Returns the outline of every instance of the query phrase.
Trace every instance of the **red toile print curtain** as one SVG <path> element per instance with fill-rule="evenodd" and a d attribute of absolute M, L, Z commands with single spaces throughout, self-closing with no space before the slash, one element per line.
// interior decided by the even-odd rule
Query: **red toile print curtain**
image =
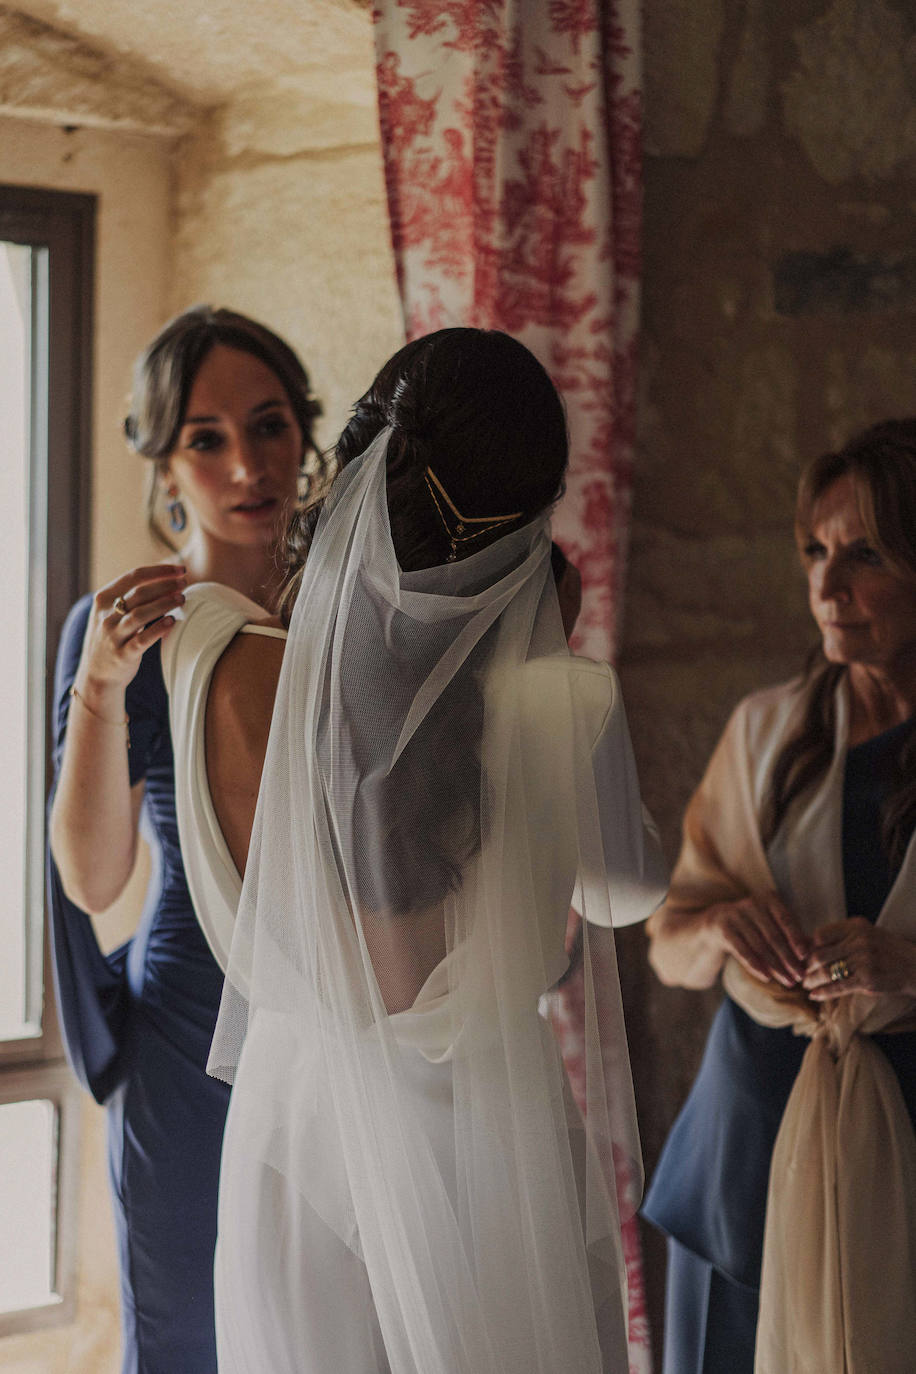
<path fill-rule="evenodd" d="M 503 329 L 524 341 L 547 367 L 566 400 L 571 438 L 571 462 L 566 494 L 554 518 L 555 535 L 583 574 L 584 602 L 574 647 L 595 658 L 613 658 L 617 642 L 627 542 L 634 437 L 641 194 L 640 0 L 377 0 L 374 12 L 381 131 L 393 245 L 408 338 L 454 323 Z M 624 1231 L 630 1291 L 630 1364 L 632 1374 L 650 1374 L 651 1356 L 638 1230 L 633 1219 Z M 561 1039 L 574 1088 L 580 1069 L 581 981 L 567 981 Z"/>
<path fill-rule="evenodd" d="M 448 324 L 501 328 L 524 341 L 547 367 L 567 401 L 572 448 L 568 488 L 555 520 L 556 536 L 582 572 L 585 596 L 575 647 L 596 658 L 612 658 L 616 644 L 626 551 L 634 436 L 641 171 L 640 167 L 639 0 L 379 0 L 375 14 L 380 120 L 395 260 L 409 339 Z"/>

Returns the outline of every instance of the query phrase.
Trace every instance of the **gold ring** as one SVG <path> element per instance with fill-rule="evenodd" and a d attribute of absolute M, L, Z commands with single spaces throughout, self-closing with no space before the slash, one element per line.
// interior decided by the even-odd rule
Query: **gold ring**
<path fill-rule="evenodd" d="M 847 980 L 852 975 L 846 958 L 841 958 L 832 962 L 828 967 L 828 973 L 832 982 Z"/>
<path fill-rule="evenodd" d="M 123 596 L 119 595 L 115 599 L 113 603 L 113 609 L 122 617 L 128 614 L 129 609 Z"/>

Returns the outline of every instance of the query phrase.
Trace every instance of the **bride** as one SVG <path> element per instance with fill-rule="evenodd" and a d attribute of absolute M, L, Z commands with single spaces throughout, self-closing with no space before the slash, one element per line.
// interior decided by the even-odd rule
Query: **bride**
<path fill-rule="evenodd" d="M 549 515 L 563 485 L 568 445 L 562 405 L 544 370 L 523 346 L 499 332 L 447 328 L 407 345 L 384 366 L 339 440 L 339 474 L 312 533 L 306 519 L 292 535 L 289 632 L 224 587 L 195 587 L 162 656 L 171 702 L 179 821 L 195 910 L 227 975 L 209 1071 L 234 1083 L 222 1161 L 215 1281 L 220 1374 L 620 1374 L 628 1368 L 620 1223 L 638 1199 L 616 1197 L 614 1165 L 639 1175 L 639 1150 L 616 967 L 594 979 L 589 930 L 644 919 L 663 897 L 662 863 L 644 818 L 617 678 L 608 666 L 569 656 L 551 567 Z M 582 915 L 586 1032 L 584 1117 L 574 1103 L 547 1016 L 552 990 L 569 965 L 563 941 L 571 901 Z"/>

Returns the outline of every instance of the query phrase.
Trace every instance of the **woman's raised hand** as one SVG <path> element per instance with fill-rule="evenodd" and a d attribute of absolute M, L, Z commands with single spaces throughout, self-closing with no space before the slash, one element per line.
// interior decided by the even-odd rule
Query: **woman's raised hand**
<path fill-rule="evenodd" d="M 814 933 L 803 984 L 812 1000 L 826 1002 L 855 993 L 873 995 L 896 993 L 916 997 L 916 943 L 903 936 L 873 924 L 863 917 L 854 917 L 823 927 Z"/>
<path fill-rule="evenodd" d="M 122 892 L 134 867 L 142 785 L 131 786 L 124 729 L 130 725 L 125 712 L 125 690 L 136 674 L 144 651 L 168 633 L 175 621 L 171 613 L 184 602 L 185 566 L 161 564 L 133 569 L 99 590 L 94 596 L 72 691 L 83 709 L 70 712 L 57 791 L 51 810 L 51 845 L 67 895 L 90 914 L 103 913 Z"/>
<path fill-rule="evenodd" d="M 166 635 L 174 623 L 173 613 L 183 602 L 187 576 L 185 566 L 165 563 L 130 570 L 96 592 L 86 630 L 76 684 L 79 693 L 100 697 L 123 691 L 135 675 L 144 652 L 154 643 Z"/>
<path fill-rule="evenodd" d="M 724 953 L 732 955 L 753 977 L 763 981 L 775 981 L 787 988 L 796 987 L 804 977 L 808 953 L 808 941 L 798 927 L 792 914 L 775 891 L 716 904 L 706 909 L 707 930 L 711 932 Z"/>

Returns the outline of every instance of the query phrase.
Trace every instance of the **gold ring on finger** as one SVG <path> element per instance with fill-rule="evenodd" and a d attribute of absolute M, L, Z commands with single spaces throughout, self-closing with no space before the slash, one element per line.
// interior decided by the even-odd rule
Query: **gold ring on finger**
<path fill-rule="evenodd" d="M 129 609 L 123 595 L 118 595 L 113 602 L 113 609 L 122 617 L 128 615 Z"/>
<path fill-rule="evenodd" d="M 852 975 L 846 958 L 841 958 L 832 962 L 828 967 L 828 971 L 831 982 L 845 981 Z"/>

